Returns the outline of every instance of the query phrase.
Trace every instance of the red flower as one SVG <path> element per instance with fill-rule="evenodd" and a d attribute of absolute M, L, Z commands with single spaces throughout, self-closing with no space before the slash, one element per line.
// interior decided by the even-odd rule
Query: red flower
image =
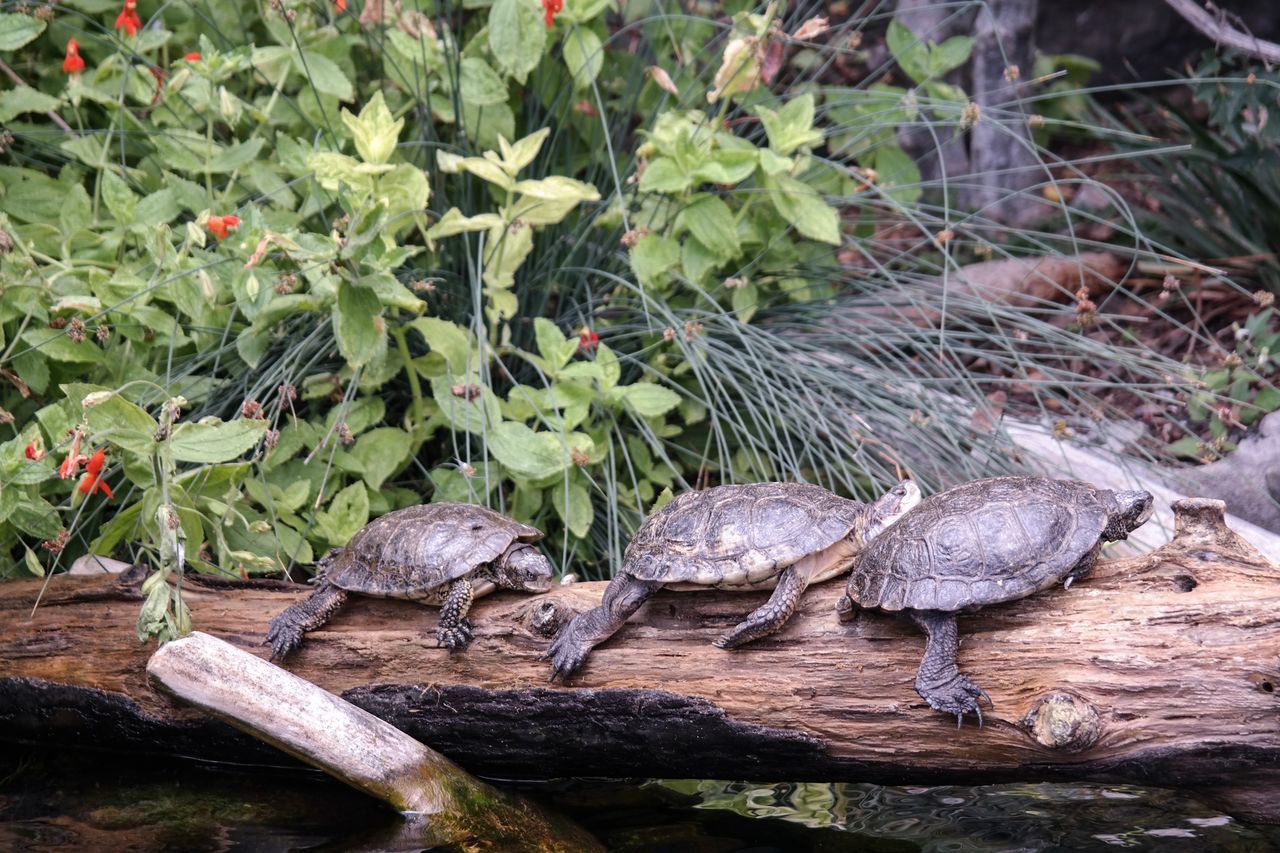
<path fill-rule="evenodd" d="M 227 215 L 223 216 L 210 216 L 207 223 L 207 227 L 217 240 L 221 241 L 226 239 L 230 230 L 238 227 L 240 223 L 239 217 L 232 215 Z"/>
<path fill-rule="evenodd" d="M 185 55 L 184 55 L 183 59 L 188 62 L 196 62 L 201 60 L 201 56 L 200 52 L 191 52 Z"/>
<path fill-rule="evenodd" d="M 541 0 L 545 13 L 545 19 L 547 28 L 553 27 L 554 16 L 563 11 L 563 0 Z"/>
<path fill-rule="evenodd" d="M 125 0 L 122 9 L 115 22 L 115 29 L 124 29 L 127 34 L 134 37 L 142 26 L 142 22 L 137 13 L 137 4 L 136 0 Z"/>
<path fill-rule="evenodd" d="M 68 479 L 75 476 L 79 466 L 85 459 L 79 455 L 79 450 L 82 434 L 78 430 L 74 432 L 71 448 L 67 456 L 59 466 L 58 472 L 61 479 Z"/>
<path fill-rule="evenodd" d="M 600 340 L 599 335 L 585 325 L 580 332 L 579 339 L 579 351 L 590 353 L 594 353 Z"/>
<path fill-rule="evenodd" d="M 105 462 L 105 449 L 98 449 L 86 463 L 86 473 L 79 485 L 79 490 L 86 495 L 92 495 L 96 490 L 104 493 L 108 499 L 113 499 L 113 493 L 109 485 L 101 479 L 100 474 Z"/>
<path fill-rule="evenodd" d="M 345 12 L 347 7 L 346 0 L 335 0 L 335 4 L 336 10 L 340 13 Z"/>
<path fill-rule="evenodd" d="M 67 43 L 64 61 L 62 67 L 63 72 L 67 74 L 74 74 L 82 72 L 86 67 L 85 62 L 78 52 L 78 43 L 76 39 L 70 38 Z"/>
<path fill-rule="evenodd" d="M 40 447 L 38 438 L 29 443 L 25 448 L 25 454 L 26 458 L 33 461 L 37 461 L 44 457 L 45 453 Z"/>

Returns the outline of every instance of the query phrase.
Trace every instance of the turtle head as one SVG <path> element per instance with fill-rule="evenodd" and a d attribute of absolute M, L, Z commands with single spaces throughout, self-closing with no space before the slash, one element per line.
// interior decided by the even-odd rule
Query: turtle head
<path fill-rule="evenodd" d="M 1108 522 L 1102 537 L 1109 541 L 1117 541 L 1126 539 L 1129 533 L 1144 524 L 1152 515 L 1154 500 L 1149 492 L 1142 490 L 1113 492 L 1108 510 Z"/>
<path fill-rule="evenodd" d="M 922 498 L 920 490 L 913 480 L 909 478 L 901 481 L 868 507 L 862 538 L 864 544 L 869 542 L 920 502 Z"/>
<path fill-rule="evenodd" d="M 509 548 L 494 564 L 491 570 L 494 582 L 500 586 L 525 592 L 540 593 L 550 590 L 553 570 L 549 560 L 536 548 L 524 542 L 518 542 Z"/>

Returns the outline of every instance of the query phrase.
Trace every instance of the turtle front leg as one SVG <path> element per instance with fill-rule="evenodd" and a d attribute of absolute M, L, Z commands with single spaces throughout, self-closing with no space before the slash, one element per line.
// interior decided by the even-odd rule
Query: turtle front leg
<path fill-rule="evenodd" d="M 776 588 L 766 603 L 754 611 L 730 632 L 715 640 L 713 645 L 725 649 L 732 649 L 751 641 L 771 634 L 781 629 L 793 614 L 807 585 L 807 577 L 795 565 L 784 570 L 780 576 Z"/>
<path fill-rule="evenodd" d="M 474 590 L 468 578 L 464 577 L 456 580 L 450 584 L 442 605 L 440 618 L 436 631 L 438 645 L 452 650 L 464 648 L 472 639 L 472 626 L 470 620 L 465 617 L 474 599 Z"/>
<path fill-rule="evenodd" d="M 347 600 L 346 592 L 322 580 L 317 583 L 311 595 L 278 614 L 271 620 L 265 643 L 272 647 L 271 661 L 284 657 L 302 642 L 304 634 L 317 629 L 326 623 Z"/>
<path fill-rule="evenodd" d="M 968 712 L 976 713 L 980 728 L 982 724 L 981 699 L 993 707 L 990 696 L 958 670 L 957 660 L 958 644 L 956 617 L 954 613 L 928 610 L 906 610 L 907 615 L 927 634 L 926 650 L 915 681 L 916 690 L 934 709 L 956 715 L 958 728 L 962 725 L 964 716 Z"/>
<path fill-rule="evenodd" d="M 579 614 L 563 628 L 542 658 L 551 661 L 551 681 L 564 681 L 583 664 L 593 648 L 613 635 L 642 604 L 651 595 L 662 587 L 661 583 L 640 580 L 624 572 L 615 576 L 606 589 L 600 606 Z"/>

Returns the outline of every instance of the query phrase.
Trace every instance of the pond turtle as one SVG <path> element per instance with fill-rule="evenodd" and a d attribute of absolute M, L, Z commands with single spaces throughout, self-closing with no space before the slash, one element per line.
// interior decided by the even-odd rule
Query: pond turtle
<path fill-rule="evenodd" d="M 959 724 L 970 710 L 982 720 L 979 699 L 992 703 L 986 693 L 958 670 L 956 612 L 1029 596 L 1063 581 L 1066 587 L 1092 569 L 1104 541 L 1122 540 L 1151 517 L 1153 498 L 1147 491 L 1109 491 L 1084 482 L 1034 477 L 999 477 L 968 482 L 929 497 L 873 541 L 854 560 L 845 595 L 836 606 L 842 622 L 851 621 L 859 607 L 907 614 L 927 635 L 926 651 L 915 681 L 916 691 L 935 709 L 956 715 Z"/>
<path fill-rule="evenodd" d="M 302 642 L 303 634 L 323 626 L 345 602 L 349 593 L 380 597 L 403 598 L 442 607 L 436 634 L 439 645 L 452 649 L 464 647 L 471 639 L 471 624 L 465 616 L 474 598 L 501 587 L 530 592 L 546 592 L 551 586 L 552 566 L 532 544 L 544 536 L 540 531 L 478 505 L 442 502 L 403 508 L 379 517 L 359 530 L 344 548 L 331 550 L 320 562 L 315 589 L 310 596 L 272 618 L 266 642 L 272 646 L 272 658 L 282 657 Z"/>
<path fill-rule="evenodd" d="M 871 505 L 843 498 L 815 485 L 792 483 L 727 485 L 681 495 L 650 516 L 633 537 L 625 553 L 622 569 L 609 583 L 600 606 L 576 616 L 559 634 L 545 656 L 552 662 L 551 680 L 564 680 L 584 662 L 592 648 L 613 635 L 648 597 L 664 587 L 676 589 L 775 590 L 767 602 L 714 644 L 726 650 L 778 631 L 793 613 L 806 586 L 845 572 L 866 541 L 920 500 L 919 490 L 911 480 L 904 480 Z"/>

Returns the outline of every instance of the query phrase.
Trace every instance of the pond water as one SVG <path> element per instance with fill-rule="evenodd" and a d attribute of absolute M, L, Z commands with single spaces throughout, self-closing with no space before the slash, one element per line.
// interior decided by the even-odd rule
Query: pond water
<path fill-rule="evenodd" d="M 710 781 L 656 780 L 633 784 L 580 780 L 520 787 L 522 791 L 576 818 L 612 850 L 633 853 L 828 851 L 976 851 L 1249 851 L 1280 850 L 1280 828 L 1245 825 L 1183 794 L 1159 789 L 1077 784 L 1032 784 L 978 787 L 891 787 L 855 784 L 792 783 L 769 785 Z M 354 850 L 419 849 L 396 834 L 399 817 L 318 772 L 225 767 L 9 748 L 0 762 L 0 850 Z"/>

